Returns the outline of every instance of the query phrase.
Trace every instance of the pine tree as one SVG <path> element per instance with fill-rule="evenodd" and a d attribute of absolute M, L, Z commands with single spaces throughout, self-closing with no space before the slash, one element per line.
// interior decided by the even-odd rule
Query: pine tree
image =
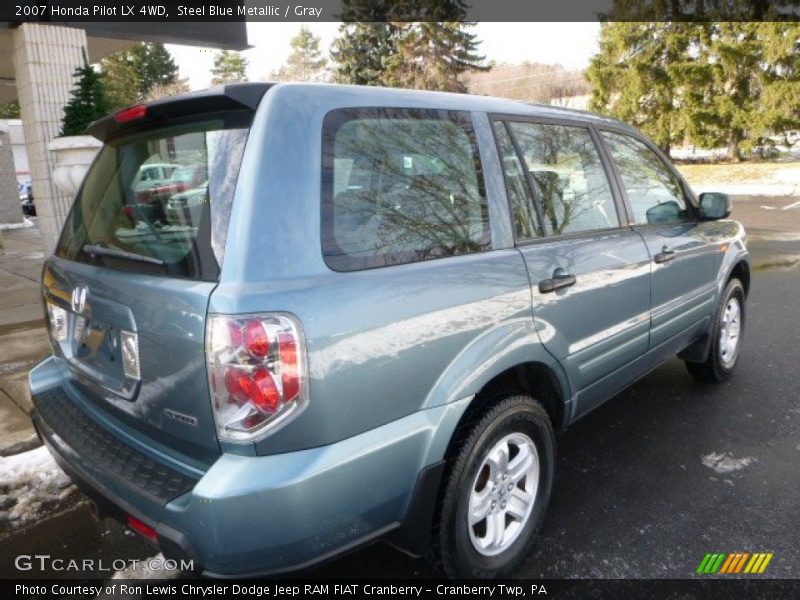
<path fill-rule="evenodd" d="M 395 42 L 399 29 L 392 23 L 387 21 L 388 16 L 386 4 L 372 0 L 344 0 L 343 5 L 342 23 L 339 28 L 339 37 L 333 42 L 330 54 L 334 64 L 334 80 L 339 83 L 359 85 L 383 85 L 387 62 L 396 53 Z"/>
<path fill-rule="evenodd" d="M 75 70 L 73 75 L 77 80 L 73 89 L 70 93 L 70 99 L 64 109 L 64 115 L 61 136 L 82 135 L 91 123 L 109 113 L 111 108 L 107 96 L 102 74 L 89 65 L 85 49 L 82 51 L 83 57 L 83 65 Z"/>
<path fill-rule="evenodd" d="M 387 59 L 386 72 L 384 80 L 387 85 L 420 89 L 459 92 L 466 92 L 467 88 L 463 78 L 464 74 L 470 71 L 484 71 L 490 68 L 482 64 L 485 57 L 478 54 L 476 36 L 468 31 L 473 24 L 453 20 L 448 21 L 413 22 L 404 24 L 401 28 L 395 44 L 397 52 Z M 463 8 L 459 8 L 460 14 L 449 13 L 448 18 L 463 16 Z"/>
<path fill-rule="evenodd" d="M 284 81 L 312 81 L 321 79 L 324 75 L 324 71 L 327 61 L 321 54 L 319 47 L 320 40 L 305 27 L 301 27 L 299 33 L 293 37 L 290 43 L 292 50 L 285 65 L 272 75 L 275 80 Z"/>
<path fill-rule="evenodd" d="M 176 82 L 178 75 L 178 68 L 172 56 L 162 43 L 141 43 L 134 46 L 129 52 L 130 62 L 139 75 L 139 95 L 145 98 L 154 86 L 168 86 Z"/>
<path fill-rule="evenodd" d="M 422 89 L 466 92 L 464 75 L 471 71 L 489 70 L 476 50 L 479 43 L 469 29 L 475 24 L 463 22 L 467 8 L 462 0 L 409 0 L 399 3 L 349 0 L 344 3 L 340 36 L 334 43 L 331 54 L 336 65 L 335 78 L 338 82 L 368 85 L 383 85 Z M 425 22 L 412 21 L 408 19 L 422 16 Z"/>
<path fill-rule="evenodd" d="M 139 76 L 125 50 L 110 55 L 101 61 L 101 66 L 107 87 L 107 93 L 112 109 L 115 110 L 135 104 L 141 100 Z"/>
<path fill-rule="evenodd" d="M 662 150 L 668 152 L 673 143 L 682 141 L 687 125 L 679 97 L 680 88 L 676 81 L 691 71 L 694 60 L 687 51 L 701 31 L 693 25 L 684 23 L 654 22 L 614 22 L 601 25 L 599 53 L 592 58 L 585 75 L 593 88 L 590 106 L 592 110 L 611 115 L 639 127 L 649 135 Z"/>
<path fill-rule="evenodd" d="M 217 85 L 247 81 L 246 71 L 248 63 L 246 59 L 239 52 L 226 50 L 223 50 L 215 55 L 212 71 L 212 85 Z"/>
<path fill-rule="evenodd" d="M 762 131 L 772 131 L 779 133 L 800 129 L 800 23 L 765 23 L 760 25 L 763 50 L 763 62 L 765 66 L 762 76 L 763 89 L 761 107 L 759 111 L 759 124 Z"/>
<path fill-rule="evenodd" d="M 741 146 L 745 139 L 747 132 L 755 122 L 760 106 L 761 90 L 760 86 L 761 50 L 757 33 L 758 23 L 726 23 L 715 23 L 707 44 L 702 51 L 705 58 L 712 67 L 712 90 L 709 99 L 713 116 L 702 140 L 709 145 L 727 145 L 727 159 L 738 161 L 741 157 Z"/>
<path fill-rule="evenodd" d="M 666 151 L 675 142 L 688 141 L 704 147 L 726 147 L 728 160 L 741 159 L 741 152 L 764 144 L 767 137 L 800 127 L 800 24 L 784 22 L 736 22 L 710 21 L 701 23 L 673 22 L 606 23 L 601 27 L 600 52 L 592 60 L 586 76 L 593 85 L 592 108 L 630 122 L 640 127 Z"/>

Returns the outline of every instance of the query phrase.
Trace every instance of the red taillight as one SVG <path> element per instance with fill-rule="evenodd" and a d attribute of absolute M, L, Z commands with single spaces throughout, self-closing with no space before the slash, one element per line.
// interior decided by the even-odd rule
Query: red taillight
<path fill-rule="evenodd" d="M 126 520 L 127 525 L 132 529 L 152 541 L 157 543 L 158 537 L 156 530 L 130 515 L 127 515 Z"/>
<path fill-rule="evenodd" d="M 244 344 L 247 351 L 253 358 L 262 359 L 267 356 L 269 349 L 269 341 L 263 325 L 259 320 L 254 319 L 249 321 L 245 324 L 244 331 Z"/>
<path fill-rule="evenodd" d="M 281 400 L 280 394 L 270 371 L 265 368 L 259 368 L 254 371 L 251 376 L 250 397 L 258 408 L 268 413 L 275 413 Z"/>
<path fill-rule="evenodd" d="M 240 405 L 251 402 L 262 411 L 272 414 L 278 409 L 281 400 L 280 393 L 269 370 L 265 368 L 258 368 L 250 371 L 240 367 L 231 366 L 226 369 L 224 377 L 225 387 L 230 396 Z"/>
<path fill-rule="evenodd" d="M 281 365 L 281 379 L 284 398 L 288 400 L 294 399 L 298 394 L 300 390 L 300 384 L 297 359 L 297 348 L 295 340 L 289 335 L 283 334 L 279 334 L 279 349 Z"/>
<path fill-rule="evenodd" d="M 126 123 L 146 116 L 147 112 L 147 107 L 144 105 L 136 105 L 120 110 L 113 115 L 114 120 L 118 123 Z"/>
<path fill-rule="evenodd" d="M 241 346 L 243 342 L 243 338 L 242 327 L 240 323 L 236 321 L 230 321 L 228 325 L 230 340 L 229 344 L 233 347 Z"/>
<path fill-rule="evenodd" d="M 307 405 L 307 391 L 305 383 L 305 353 L 300 325 L 294 318 L 283 314 L 269 314 L 240 318 L 211 315 L 208 326 L 207 351 L 209 381 L 218 433 L 221 439 L 239 441 L 252 439 L 269 429 L 271 424 L 286 423 L 292 415 L 298 414 Z"/>

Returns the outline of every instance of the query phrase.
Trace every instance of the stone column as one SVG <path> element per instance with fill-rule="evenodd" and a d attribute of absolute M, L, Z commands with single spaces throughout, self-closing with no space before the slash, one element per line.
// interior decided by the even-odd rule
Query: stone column
<path fill-rule="evenodd" d="M 21 224 L 24 218 L 20 203 L 13 154 L 9 132 L 7 126 L 0 124 L 0 224 Z"/>
<path fill-rule="evenodd" d="M 51 173 L 54 167 L 54 159 L 46 148 L 47 143 L 60 134 L 64 107 L 74 84 L 73 75 L 75 69 L 82 64 L 82 50 L 87 44 L 85 30 L 39 23 L 23 23 L 14 32 L 13 58 L 20 109 L 30 166 L 33 192 L 45 255 L 52 253 L 62 226 L 73 199 L 60 192 L 51 180 Z"/>

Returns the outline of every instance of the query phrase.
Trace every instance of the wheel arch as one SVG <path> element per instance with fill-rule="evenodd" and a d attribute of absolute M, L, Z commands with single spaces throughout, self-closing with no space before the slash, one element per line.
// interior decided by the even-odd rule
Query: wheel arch
<path fill-rule="evenodd" d="M 745 297 L 749 296 L 751 275 L 749 262 L 743 258 L 735 263 L 726 280 L 725 285 L 733 278 L 737 278 L 741 282 L 744 289 Z"/>
<path fill-rule="evenodd" d="M 716 316 L 719 304 L 722 300 L 722 295 L 731 279 L 736 278 L 740 281 L 744 290 L 744 298 L 748 297 L 750 291 L 751 277 L 751 270 L 749 256 L 746 252 L 733 255 L 726 255 L 718 278 L 717 291 L 717 299 L 715 305 L 714 314 Z M 711 337 L 708 332 L 678 354 L 678 358 L 691 363 L 702 363 L 708 358 L 712 341 Z M 714 327 L 713 318 L 709 326 Z"/>
<path fill-rule="evenodd" d="M 447 427 L 440 426 L 428 451 L 427 465 L 420 472 L 400 528 L 388 538 L 388 542 L 400 551 L 417 558 L 425 554 L 429 546 L 436 509 L 441 499 L 442 486 L 449 459 L 458 447 L 458 442 L 469 430 L 469 425 L 498 402 L 507 394 L 521 393 L 530 395 L 542 404 L 556 430 L 563 429 L 569 422 L 571 404 L 565 399 L 568 392 L 564 375 L 558 364 L 533 360 L 518 363 L 493 374 L 475 395 L 450 404 L 449 408 L 461 413 L 444 420 L 442 424 L 448 423 Z"/>

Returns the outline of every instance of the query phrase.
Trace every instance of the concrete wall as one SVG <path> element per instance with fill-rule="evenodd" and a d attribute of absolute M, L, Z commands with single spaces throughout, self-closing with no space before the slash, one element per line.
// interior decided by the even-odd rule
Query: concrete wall
<path fill-rule="evenodd" d="M 74 84 L 73 72 L 82 62 L 82 50 L 87 44 L 86 33 L 81 29 L 34 23 L 22 23 L 14 32 L 14 44 L 13 61 L 25 139 L 27 144 L 34 195 L 42 238 L 43 249 L 46 255 L 52 253 L 60 231 L 73 199 L 60 192 L 54 184 L 50 175 L 54 167 L 54 158 L 46 148 L 47 144 L 60 133 L 64 107 Z"/>
<path fill-rule="evenodd" d="M 0 124 L 0 224 L 21 224 L 24 218 L 20 204 L 18 187 L 16 177 L 13 153 L 9 131 L 7 126 Z"/>
<path fill-rule="evenodd" d="M 22 123 L 21 119 L 6 119 L 0 121 L 0 127 L 7 126 L 9 131 L 17 182 L 22 184 L 30 181 L 31 176 Z"/>

